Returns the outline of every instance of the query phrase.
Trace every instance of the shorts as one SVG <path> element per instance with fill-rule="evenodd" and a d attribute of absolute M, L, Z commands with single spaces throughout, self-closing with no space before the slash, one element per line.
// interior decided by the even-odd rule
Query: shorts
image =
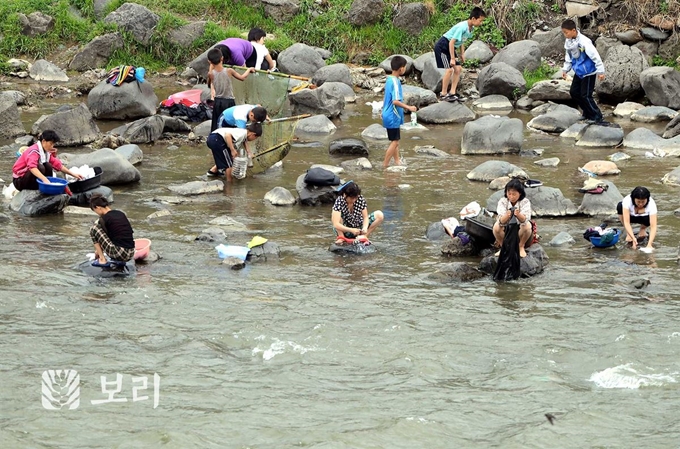
<path fill-rule="evenodd" d="M 374 212 L 373 212 L 368 215 L 368 227 L 370 227 L 373 223 L 375 221 L 375 217 Z M 344 232 L 343 234 L 345 238 L 351 239 L 356 237 L 357 236 L 352 233 L 348 232 Z M 334 229 L 337 236 L 338 233 L 336 229 Z M 343 225 L 347 225 L 344 223 L 343 221 Z"/>
<path fill-rule="evenodd" d="M 630 215 L 630 224 L 639 224 L 646 227 L 650 227 L 650 219 L 649 215 L 640 216 Z M 619 202 L 616 208 L 618 216 L 623 214 L 623 209 L 622 202 Z"/>
<path fill-rule="evenodd" d="M 212 117 L 211 126 L 211 132 L 220 127 L 220 118 L 224 111 L 236 105 L 234 99 L 230 98 L 216 97 L 214 100 Z"/>
<path fill-rule="evenodd" d="M 212 132 L 207 139 L 207 145 L 211 150 L 213 154 L 214 160 L 218 170 L 225 170 L 233 166 L 233 161 L 230 149 L 221 135 Z"/>
<path fill-rule="evenodd" d="M 450 63 L 451 57 L 449 46 L 449 40 L 442 36 L 437 42 L 434 49 L 436 63 L 438 68 L 445 69 L 450 69 L 451 67 Z M 460 65 L 457 56 L 455 49 L 454 50 L 455 65 Z"/>
<path fill-rule="evenodd" d="M 386 128 L 387 132 L 388 140 L 391 141 L 399 141 L 400 139 L 400 128 Z"/>

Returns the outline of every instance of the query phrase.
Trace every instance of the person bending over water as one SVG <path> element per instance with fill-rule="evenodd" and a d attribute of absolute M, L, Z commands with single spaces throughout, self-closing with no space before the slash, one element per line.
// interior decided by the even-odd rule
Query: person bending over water
<path fill-rule="evenodd" d="M 648 236 L 647 231 L 649 227 L 649 239 L 646 248 L 653 249 L 653 244 L 657 231 L 657 206 L 651 195 L 650 191 L 646 187 L 637 186 L 622 201 L 617 204 L 617 212 L 627 234 L 626 241 L 632 244 L 633 249 L 637 248 L 637 239 L 643 239 Z M 636 238 L 631 225 L 634 223 L 640 225 L 640 230 Z"/>
<path fill-rule="evenodd" d="M 493 227 L 493 232 L 499 246 L 502 246 L 505 236 L 505 228 L 512 218 L 516 217 L 519 223 L 519 249 L 520 257 L 526 257 L 525 246 L 532 234 L 531 215 L 531 203 L 526 197 L 524 187 L 518 179 L 513 179 L 506 183 L 504 197 L 499 200 L 497 208 L 498 219 Z M 500 255 L 500 251 L 497 251 L 496 256 Z"/>
<path fill-rule="evenodd" d="M 91 227 L 90 234 L 94 245 L 96 261 L 99 265 L 105 265 L 107 262 L 105 254 L 109 256 L 112 260 L 126 262 L 134 258 L 135 246 L 132 227 L 124 212 L 110 209 L 108 200 L 100 194 L 93 194 L 90 200 L 90 207 L 101 218 Z"/>
<path fill-rule="evenodd" d="M 337 235 L 343 235 L 349 239 L 356 238 L 361 235 L 368 237 L 382 222 L 384 218 L 383 213 L 378 210 L 369 214 L 366 201 L 361 192 L 360 187 L 351 180 L 340 189 L 340 193 L 333 206 L 331 220 Z M 337 243 L 343 243 L 342 239 L 338 238 Z"/>

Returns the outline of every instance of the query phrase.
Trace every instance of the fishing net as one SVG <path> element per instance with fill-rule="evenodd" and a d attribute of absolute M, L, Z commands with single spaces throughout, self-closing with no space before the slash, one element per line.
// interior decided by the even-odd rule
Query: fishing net
<path fill-rule="evenodd" d="M 245 81 L 241 81 L 233 79 L 232 83 L 234 95 L 237 104 L 258 104 L 266 108 L 269 118 L 276 118 L 283 117 L 288 94 L 289 78 L 287 77 L 258 72 L 251 73 Z M 243 74 L 244 70 L 235 67 L 234 69 Z"/>
<path fill-rule="evenodd" d="M 263 132 L 262 136 L 250 144 L 254 153 L 260 153 L 277 145 L 283 143 L 289 143 L 294 136 L 295 129 L 299 120 L 299 117 L 290 117 L 288 118 L 275 119 L 269 122 L 263 122 L 262 125 Z"/>

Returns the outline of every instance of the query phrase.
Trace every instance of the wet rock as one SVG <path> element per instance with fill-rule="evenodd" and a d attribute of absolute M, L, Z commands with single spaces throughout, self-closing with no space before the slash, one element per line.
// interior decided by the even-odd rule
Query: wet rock
<path fill-rule="evenodd" d="M 527 197 L 531 201 L 532 211 L 532 216 L 541 217 L 555 217 L 576 215 L 578 209 L 570 200 L 565 198 L 560 189 L 543 186 L 525 189 Z M 487 210 L 496 211 L 498 202 L 504 195 L 504 190 L 499 190 L 490 196 L 486 205 Z"/>
<path fill-rule="evenodd" d="M 535 106 L 533 106 L 534 100 L 533 100 L 526 95 L 525 95 L 520 98 L 520 99 L 516 101 L 515 106 L 519 109 L 528 110 Z"/>
<path fill-rule="evenodd" d="M 150 117 L 139 119 L 127 125 L 121 136 L 127 141 L 134 144 L 142 144 L 154 142 L 160 138 L 165 127 L 165 121 L 162 116 L 156 115 Z"/>
<path fill-rule="evenodd" d="M 529 40 L 520 40 L 512 43 L 501 49 L 492 59 L 492 63 L 505 63 L 516 69 L 520 72 L 536 70 L 540 66 L 541 60 L 541 48 L 537 41 Z"/>
<path fill-rule="evenodd" d="M 632 114 L 645 107 L 645 106 L 639 103 L 631 102 L 624 102 L 618 104 L 614 110 L 613 113 L 614 116 L 625 118 L 629 118 Z"/>
<path fill-rule="evenodd" d="M 608 161 L 594 160 L 586 163 L 583 168 L 599 176 L 608 175 L 615 175 L 620 174 L 620 171 L 614 162 Z"/>
<path fill-rule="evenodd" d="M 561 133 L 575 123 L 580 120 L 581 115 L 578 110 L 562 105 L 553 105 L 552 106 L 547 113 L 536 117 L 526 124 L 528 128 L 551 133 Z"/>
<path fill-rule="evenodd" d="M 667 31 L 663 31 L 652 27 L 644 27 L 640 29 L 640 33 L 642 37 L 651 41 L 660 41 L 658 42 L 664 41 L 670 37 L 671 33 Z"/>
<path fill-rule="evenodd" d="M 581 204 L 577 213 L 591 216 L 615 215 L 618 202 L 622 201 L 623 197 L 615 185 L 609 181 L 602 181 L 608 184 L 607 190 L 600 194 L 593 194 L 585 193 Z"/>
<path fill-rule="evenodd" d="M 10 99 L 12 101 L 18 106 L 25 105 L 26 103 L 26 96 L 23 92 L 15 90 L 8 90 L 4 91 L 0 91 L 0 100 L 4 98 Z"/>
<path fill-rule="evenodd" d="M 123 38 L 121 32 L 115 32 L 106 34 L 96 37 L 82 48 L 74 57 L 69 65 L 69 69 L 81 72 L 96 68 L 105 67 L 112 54 L 117 50 L 123 48 L 124 44 Z"/>
<path fill-rule="evenodd" d="M 385 4 L 383 0 L 354 0 L 347 14 L 347 21 L 353 25 L 358 26 L 377 24 L 382 18 L 385 8 Z"/>
<path fill-rule="evenodd" d="M 17 18 L 22 28 L 22 34 L 29 37 L 33 37 L 47 33 L 53 29 L 55 21 L 54 18 L 37 10 L 27 16 L 21 13 L 17 13 Z"/>
<path fill-rule="evenodd" d="M 585 131 L 589 126 L 588 124 L 577 122 L 572 125 L 560 134 L 560 137 L 573 139 L 577 141 L 582 137 Z"/>
<path fill-rule="evenodd" d="M 296 134 L 297 132 L 312 134 L 312 133 L 327 134 L 334 132 L 338 127 L 324 115 L 316 115 L 300 120 L 296 128 Z"/>
<path fill-rule="evenodd" d="M 540 81 L 534 84 L 527 94 L 532 100 L 555 101 L 567 101 L 571 100 L 570 90 L 571 82 L 560 79 L 558 80 L 548 80 Z"/>
<path fill-rule="evenodd" d="M 131 261 L 127 262 L 125 266 L 121 269 L 113 268 L 103 268 L 92 266 L 91 261 L 87 260 L 74 267 L 81 271 L 86 275 L 99 278 L 119 278 L 135 276 L 137 272 L 135 262 Z"/>
<path fill-rule="evenodd" d="M 280 53 L 277 59 L 277 65 L 281 71 L 288 74 L 302 76 L 311 78 L 319 69 L 325 65 L 323 58 L 310 46 L 300 43 L 296 43 Z"/>
<path fill-rule="evenodd" d="M 264 199 L 273 205 L 278 206 L 291 206 L 296 203 L 296 199 L 289 190 L 282 187 L 275 187 L 264 195 Z"/>
<path fill-rule="evenodd" d="M 265 17 L 271 18 L 275 23 L 281 25 L 291 20 L 300 10 L 300 3 L 296 0 L 260 0 L 260 3 L 264 8 Z"/>
<path fill-rule="evenodd" d="M 670 121 L 667 125 L 662 136 L 665 139 L 670 139 L 680 135 L 680 115 L 678 115 Z"/>
<path fill-rule="evenodd" d="M 352 79 L 349 68 L 346 64 L 337 63 L 319 68 L 312 78 L 312 84 L 320 86 L 327 82 L 338 82 L 343 83 L 351 87 L 353 87 Z"/>
<path fill-rule="evenodd" d="M 149 45 L 154 30 L 160 21 L 160 17 L 152 12 L 146 7 L 133 3 L 125 3 L 117 9 L 106 16 L 103 21 L 106 23 L 114 23 L 121 29 L 130 33 L 136 41 L 144 45 Z"/>
<path fill-rule="evenodd" d="M 5 138 L 12 138 L 27 134 L 22 123 L 16 103 L 12 99 L 7 96 L 0 96 L 0 137 Z"/>
<path fill-rule="evenodd" d="M 467 244 L 464 245 L 458 237 L 450 238 L 445 242 L 443 244 L 441 248 L 441 252 L 443 256 L 452 257 L 465 257 L 476 256 L 479 250 L 475 244 L 474 240 L 471 236 Z"/>
<path fill-rule="evenodd" d="M 480 96 L 481 97 L 494 94 L 502 95 L 511 100 L 518 98 L 526 92 L 526 82 L 521 72 L 512 66 L 502 62 L 493 64 L 493 62 L 480 71 L 476 82 L 476 86 Z"/>
<path fill-rule="evenodd" d="M 518 177 L 523 177 L 528 178 L 527 173 L 519 167 L 506 161 L 497 161 L 491 160 L 480 164 L 467 174 L 467 179 L 475 181 L 489 182 L 501 176 Z"/>
<path fill-rule="evenodd" d="M 447 234 L 445 229 L 441 221 L 436 222 L 432 223 L 427 227 L 426 232 L 426 238 L 431 241 L 450 240 L 451 236 Z"/>
<path fill-rule="evenodd" d="M 567 232 L 563 231 L 558 234 L 549 242 L 549 246 L 556 247 L 564 246 L 569 245 L 575 243 L 575 239 Z"/>
<path fill-rule="evenodd" d="M 620 44 L 610 48 L 604 61 L 606 74 L 605 79 L 597 82 L 595 90 L 600 100 L 618 103 L 636 95 L 641 91 L 640 75 L 644 70 L 648 68 L 648 63 L 646 58 L 638 48 L 628 46 Z"/>
<path fill-rule="evenodd" d="M 495 179 L 490 182 L 488 188 L 495 191 L 499 190 L 504 189 L 507 184 L 512 178 L 511 178 L 507 176 L 502 176 Z"/>
<path fill-rule="evenodd" d="M 368 148 L 365 142 L 362 139 L 347 138 L 331 141 L 329 148 L 329 154 L 334 155 L 359 155 L 365 157 L 369 155 Z"/>
<path fill-rule="evenodd" d="M 391 66 L 391 60 L 396 56 L 400 56 L 406 59 L 406 70 L 403 76 L 407 76 L 410 75 L 413 69 L 413 59 L 407 55 L 400 54 L 398 55 L 392 55 L 387 58 L 380 63 L 379 67 L 383 69 L 387 74 L 391 74 L 392 71 Z"/>
<path fill-rule="evenodd" d="M 166 209 L 162 209 L 147 216 L 147 220 L 156 220 L 160 218 L 171 216 L 172 216 L 172 212 L 170 210 Z"/>
<path fill-rule="evenodd" d="M 25 216 L 35 216 L 61 213 L 68 204 L 69 196 L 65 194 L 57 195 L 43 195 L 37 190 L 23 190 L 15 195 L 10 202 L 10 209 Z"/>
<path fill-rule="evenodd" d="M 348 170 L 372 170 L 372 164 L 367 158 L 363 157 L 362 158 L 354 159 L 341 162 L 340 166 Z"/>
<path fill-rule="evenodd" d="M 556 167 L 560 164 L 560 159 L 556 157 L 551 158 L 543 159 L 536 161 L 535 160 L 534 164 L 545 167 Z"/>
<path fill-rule="evenodd" d="M 134 144 L 129 144 L 118 147 L 115 151 L 121 155 L 133 165 L 137 165 L 143 161 L 143 153 L 139 146 Z"/>
<path fill-rule="evenodd" d="M 592 125 L 587 125 L 582 134 L 576 143 L 577 146 L 596 147 L 616 147 L 622 142 L 624 135 L 624 131 L 619 127 Z"/>
<path fill-rule="evenodd" d="M 672 109 L 662 106 L 649 106 L 641 109 L 633 113 L 629 118 L 633 121 L 651 123 L 671 120 L 679 114 Z"/>
<path fill-rule="evenodd" d="M 520 156 L 525 157 L 537 157 L 542 156 L 545 151 L 544 149 L 530 149 L 528 150 L 523 150 L 520 152 Z"/>
<path fill-rule="evenodd" d="M 141 178 L 141 174 L 132 164 L 119 154 L 113 150 L 108 148 L 103 148 L 91 153 L 74 155 L 66 153 L 59 155 L 62 162 L 68 166 L 78 166 L 87 165 L 91 167 L 102 167 L 101 183 L 105 185 L 124 184 L 138 182 Z"/>
<path fill-rule="evenodd" d="M 414 36 L 420 34 L 425 27 L 429 24 L 430 18 L 430 12 L 426 6 L 422 3 L 407 3 L 401 5 L 394 17 L 393 22 L 394 27 Z"/>
<path fill-rule="evenodd" d="M 300 204 L 306 206 L 318 206 L 322 205 L 333 204 L 337 197 L 336 187 L 330 186 L 321 187 L 309 185 L 303 181 L 306 175 L 307 174 L 301 174 L 296 181 L 296 190 L 298 194 Z"/>
<path fill-rule="evenodd" d="M 253 263 L 260 262 L 275 261 L 280 259 L 280 246 L 273 242 L 269 241 L 261 245 L 251 248 L 247 258 L 248 261 Z"/>
<path fill-rule="evenodd" d="M 530 277 L 541 273 L 548 264 L 549 259 L 541 245 L 536 243 L 525 249 L 528 256 L 520 259 L 520 277 Z M 479 266 L 479 271 L 487 274 L 494 275 L 498 260 L 498 256 L 490 255 L 483 258 Z"/>
<path fill-rule="evenodd" d="M 375 123 L 368 126 L 361 134 L 362 137 L 365 138 L 377 140 L 387 140 L 388 138 L 387 131 L 381 124 Z"/>
<path fill-rule="evenodd" d="M 621 152 L 618 152 L 613 154 L 608 157 L 612 162 L 616 162 L 626 160 L 631 158 L 630 156 L 625 153 Z"/>
<path fill-rule="evenodd" d="M 488 154 L 511 153 L 519 153 L 523 142 L 523 124 L 520 119 L 494 116 L 485 116 L 473 121 L 465 124 L 461 145 L 461 154 Z"/>
<path fill-rule="evenodd" d="M 171 145 L 167 147 L 167 150 L 170 151 L 174 151 L 179 149 L 180 148 L 176 145 Z"/>
<path fill-rule="evenodd" d="M 645 93 L 654 106 L 664 106 L 673 109 L 680 109 L 680 95 L 676 95 L 680 90 L 680 72 L 670 67 L 651 67 L 640 73 L 640 81 Z"/>
<path fill-rule="evenodd" d="M 224 187 L 223 181 L 219 180 L 215 180 L 213 181 L 193 181 L 179 185 L 171 185 L 167 186 L 168 189 L 177 194 L 185 196 L 197 195 L 211 193 L 219 193 L 223 191 Z"/>
<path fill-rule="evenodd" d="M 337 254 L 346 255 L 360 255 L 371 254 L 377 252 L 377 248 L 375 244 L 366 245 L 362 244 L 346 244 L 348 243 L 336 244 L 334 243 L 329 246 L 329 251 Z"/>
<path fill-rule="evenodd" d="M 513 108 L 512 103 L 508 99 L 508 98 L 502 95 L 498 95 L 490 95 L 474 100 L 472 105 L 474 109 L 481 111 L 488 112 L 486 111 L 495 112 L 510 112 Z"/>
<path fill-rule="evenodd" d="M 404 85 L 402 86 L 404 101 L 407 105 L 415 106 L 419 109 L 438 102 L 437 96 L 433 91 L 410 85 Z"/>
<path fill-rule="evenodd" d="M 466 263 L 460 262 L 456 262 L 454 263 L 446 264 L 442 266 L 436 271 L 428 276 L 429 279 L 445 282 L 449 281 L 464 282 L 470 282 L 484 277 L 484 273 L 482 273 L 477 269 Z"/>
<path fill-rule="evenodd" d="M 306 114 L 311 114 L 315 115 L 320 114 L 330 117 L 335 117 L 339 115 L 345 107 L 344 94 L 332 86 L 337 83 L 327 82 L 321 87 L 314 89 L 305 88 L 293 93 L 289 94 L 289 100 L 293 109 L 293 115 Z"/>
<path fill-rule="evenodd" d="M 424 146 L 418 146 L 414 147 L 415 154 L 420 154 L 434 157 L 439 158 L 448 158 L 452 156 L 448 153 L 439 149 L 438 149 L 431 145 L 426 145 Z"/>
<path fill-rule="evenodd" d="M 229 266 L 232 270 L 239 270 L 245 268 L 246 263 L 245 262 L 245 261 L 237 257 L 227 257 L 223 259 L 222 260 L 221 264 Z"/>
<path fill-rule="evenodd" d="M 624 44 L 629 45 L 633 45 L 643 40 L 643 38 L 640 33 L 637 29 L 631 29 L 629 30 L 615 33 L 616 38 Z"/>
<path fill-rule="evenodd" d="M 75 146 L 84 145 L 95 141 L 99 136 L 99 129 L 95 123 L 92 115 L 86 104 L 82 103 L 77 107 L 73 108 L 63 112 L 57 112 L 53 114 L 41 116 L 34 124 L 32 128 L 32 134 L 37 135 L 46 130 L 56 130 L 60 138 L 59 145 L 64 146 Z"/>
<path fill-rule="evenodd" d="M 480 62 L 478 63 L 484 64 L 490 61 L 494 56 L 492 51 L 488 45 L 484 42 L 479 40 L 474 40 L 470 45 L 466 47 L 464 55 L 466 60 L 476 60 Z"/>
<path fill-rule="evenodd" d="M 171 31 L 168 35 L 168 42 L 182 48 L 190 48 L 194 41 L 195 41 L 203 36 L 205 32 L 206 21 L 197 21 L 180 27 Z"/>
<path fill-rule="evenodd" d="M 105 198 L 111 203 L 113 202 L 113 191 L 108 187 L 99 185 L 101 186 L 79 193 L 74 193 L 69 199 L 68 204 L 72 206 L 77 206 L 89 209 L 91 197 L 96 194 L 101 196 Z"/>
<path fill-rule="evenodd" d="M 679 218 L 680 218 L 680 208 L 679 208 L 674 211 L 674 215 Z"/>
<path fill-rule="evenodd" d="M 434 52 L 428 52 L 423 54 L 416 58 L 413 62 L 413 68 L 417 71 L 422 73 L 424 70 L 424 66 L 426 61 L 434 61 Z"/>
<path fill-rule="evenodd" d="M 212 227 L 203 230 L 195 239 L 195 241 L 208 242 L 222 242 L 226 240 L 226 233 L 221 229 L 216 227 Z"/>
<path fill-rule="evenodd" d="M 120 86 L 114 86 L 102 81 L 88 94 L 88 106 L 94 117 L 101 120 L 106 119 L 122 120 L 139 118 L 151 116 L 156 113 L 156 107 L 159 102 L 157 97 L 150 82 L 146 81 L 141 83 L 137 82 L 124 83 Z"/>
<path fill-rule="evenodd" d="M 246 225 L 236 220 L 230 216 L 221 216 L 213 219 L 209 221 L 209 224 L 217 226 L 221 229 L 231 233 L 236 233 L 248 231 Z"/>
<path fill-rule="evenodd" d="M 677 167 L 672 171 L 668 173 L 662 178 L 661 183 L 676 186 L 680 186 L 680 167 Z"/>
<path fill-rule="evenodd" d="M 54 64 L 43 59 L 34 62 L 29 71 L 30 77 L 35 80 L 38 81 L 65 82 L 70 80 L 64 71 Z"/>
<path fill-rule="evenodd" d="M 475 113 L 473 112 L 463 104 L 459 103 L 440 102 L 428 106 L 418 111 L 418 120 L 427 123 L 436 124 L 453 123 L 465 123 L 475 119 Z"/>
<path fill-rule="evenodd" d="M 657 149 L 669 151 L 680 151 L 680 137 L 677 136 L 673 138 L 665 139 L 647 128 L 637 128 L 624 137 L 623 144 L 625 147 L 638 149 L 653 150 Z"/>
<path fill-rule="evenodd" d="M 198 125 L 194 127 L 193 132 L 196 136 L 201 137 L 208 137 L 211 131 L 211 120 L 207 120 Z"/>

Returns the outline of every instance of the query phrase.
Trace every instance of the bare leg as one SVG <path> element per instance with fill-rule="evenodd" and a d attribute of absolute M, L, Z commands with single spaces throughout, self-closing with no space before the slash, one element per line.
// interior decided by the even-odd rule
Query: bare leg
<path fill-rule="evenodd" d="M 496 222 L 493 227 L 493 233 L 496 239 L 497 244 L 501 247 L 503 243 L 505 234 L 505 228 L 501 226 L 500 226 L 498 222 Z M 499 256 L 500 254 L 500 250 L 494 255 Z"/>
<path fill-rule="evenodd" d="M 98 243 L 94 243 L 95 252 L 95 256 L 100 264 L 104 264 L 107 263 L 107 262 L 100 244 Z"/>
<path fill-rule="evenodd" d="M 627 231 L 626 232 L 625 227 L 624 225 L 624 230 L 626 233 L 626 237 L 625 241 L 629 243 L 632 243 L 633 236 L 629 235 Z M 623 217 L 622 215 L 618 215 L 619 220 L 623 225 Z"/>
<path fill-rule="evenodd" d="M 396 141 L 391 141 L 386 152 L 384 161 L 383 168 L 387 168 L 389 165 L 391 159 L 394 158 L 395 162 L 395 165 L 401 165 L 401 161 L 399 157 L 399 140 L 394 140 Z"/>
<path fill-rule="evenodd" d="M 458 65 L 457 64 L 453 70 L 453 72 L 454 72 L 450 91 L 448 92 L 452 95 L 456 93 L 457 87 L 458 84 L 460 79 L 460 75 L 462 71 L 462 67 Z"/>
<path fill-rule="evenodd" d="M 453 69 L 446 69 L 443 75 L 442 82 L 442 86 L 440 95 L 443 96 L 447 94 L 447 88 L 452 77 L 453 73 Z"/>
<path fill-rule="evenodd" d="M 384 216 L 382 212 L 378 210 L 374 212 L 374 216 L 375 220 L 374 221 L 369 227 L 367 231 L 366 236 L 367 237 L 383 222 L 384 218 Z"/>
<path fill-rule="evenodd" d="M 227 182 L 231 182 L 233 178 L 232 177 L 232 173 L 233 169 L 234 168 L 230 167 L 225 170 L 225 174 L 226 180 Z"/>
<path fill-rule="evenodd" d="M 519 234 L 519 249 L 520 257 L 523 258 L 527 256 L 527 254 L 525 250 L 525 246 L 531 235 L 532 234 L 531 229 L 531 225 L 525 225 L 520 225 Z"/>

